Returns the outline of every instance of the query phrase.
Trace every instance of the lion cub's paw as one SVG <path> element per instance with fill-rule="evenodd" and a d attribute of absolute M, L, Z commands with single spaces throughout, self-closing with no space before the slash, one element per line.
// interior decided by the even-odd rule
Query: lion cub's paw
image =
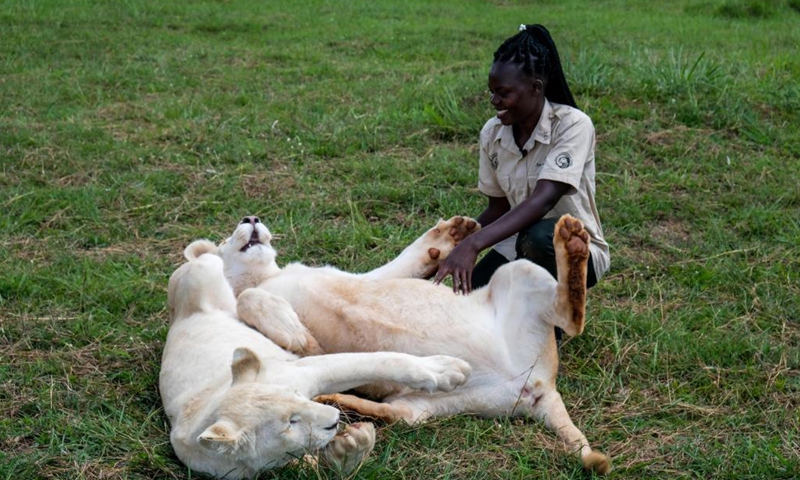
<path fill-rule="evenodd" d="M 579 335 L 583 331 L 585 324 L 585 312 L 587 273 L 589 254 L 590 236 L 578 219 L 568 215 L 564 215 L 559 219 L 554 231 L 554 246 L 557 259 L 560 303 L 570 310 L 562 312 L 571 318 L 569 326 L 563 329 L 571 336 Z"/>
<path fill-rule="evenodd" d="M 437 224 L 423 235 L 421 239 L 424 245 L 427 249 L 430 260 L 438 262 L 445 259 L 455 246 L 468 236 L 480 230 L 480 226 L 474 219 L 464 216 L 454 216 L 447 220 L 439 220 Z"/>
<path fill-rule="evenodd" d="M 410 387 L 432 393 L 437 391 L 448 392 L 465 383 L 471 372 L 471 366 L 466 362 L 460 359 L 454 357 L 443 355 L 422 357 L 423 367 L 429 374 L 428 378 L 421 379 L 415 384 L 409 384 Z"/>
<path fill-rule="evenodd" d="M 557 224 L 555 230 L 557 234 L 555 237 L 556 248 L 563 248 L 569 257 L 588 258 L 589 254 L 589 249 L 590 237 L 584 228 L 580 220 L 568 215 L 563 215 Z"/>
<path fill-rule="evenodd" d="M 468 236 L 476 232 L 480 229 L 480 225 L 472 218 L 464 216 L 455 216 L 446 221 L 441 220 L 437 223 L 436 228 L 441 232 L 443 232 L 456 244 Z"/>
<path fill-rule="evenodd" d="M 612 470 L 611 463 L 607 456 L 597 451 L 592 451 L 582 457 L 582 462 L 585 470 L 594 472 L 600 475 L 606 475 Z"/>
<path fill-rule="evenodd" d="M 346 472 L 350 472 L 356 469 L 360 465 L 373 449 L 376 437 L 375 429 L 373 423 L 363 422 L 358 422 L 347 426 L 335 436 L 333 440 L 326 446 L 322 453 L 325 461 L 328 465 Z"/>

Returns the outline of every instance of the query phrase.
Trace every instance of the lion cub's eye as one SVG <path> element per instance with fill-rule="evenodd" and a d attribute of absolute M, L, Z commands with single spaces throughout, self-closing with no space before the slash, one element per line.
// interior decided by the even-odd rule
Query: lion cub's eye
<path fill-rule="evenodd" d="M 299 423 L 300 421 L 300 416 L 298 415 L 292 415 L 290 418 L 289 423 L 293 425 Z"/>

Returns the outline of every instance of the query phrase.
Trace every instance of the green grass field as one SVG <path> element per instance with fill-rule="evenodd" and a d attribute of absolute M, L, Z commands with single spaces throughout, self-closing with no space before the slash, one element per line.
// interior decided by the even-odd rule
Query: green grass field
<path fill-rule="evenodd" d="M 272 228 L 282 258 L 363 271 L 383 263 L 440 217 L 481 212 L 485 201 L 477 190 L 477 133 L 491 113 L 485 82 L 493 50 L 523 22 L 546 24 L 557 42 L 579 105 L 594 119 L 598 136 L 598 205 L 612 253 L 612 270 L 590 294 L 587 332 L 563 344 L 560 389 L 573 418 L 594 447 L 612 456 L 614 478 L 687 478 L 788 479 L 800 477 L 800 91 L 800 4 L 797 0 L 559 1 L 300 0 L 296 1 L 0 0 L 0 479 L 194 479 L 173 454 L 157 388 L 162 343 L 167 332 L 166 283 L 187 243 L 200 237 L 221 240 L 244 214 L 257 214 Z M 577 458 L 564 452 L 540 423 L 462 417 L 416 426 L 380 428 L 377 449 L 355 479 L 497 479 L 585 477 Z M 292 466 L 260 478 L 337 478 L 336 473 Z"/>

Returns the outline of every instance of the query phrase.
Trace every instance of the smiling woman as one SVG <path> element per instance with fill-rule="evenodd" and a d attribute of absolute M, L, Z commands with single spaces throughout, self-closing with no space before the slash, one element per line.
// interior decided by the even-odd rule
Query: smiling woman
<path fill-rule="evenodd" d="M 592 287 L 609 268 L 609 251 L 603 235 L 595 200 L 595 132 L 591 119 L 578 109 L 566 81 L 556 47 L 547 29 L 540 25 L 522 25 L 518 34 L 506 40 L 495 53 L 488 80 L 491 102 L 497 113 L 481 130 L 479 188 L 488 198 L 488 206 L 478 218 L 484 229 L 461 243 L 440 267 L 436 277 L 437 282 L 452 274 L 454 290 L 466 293 L 487 283 L 496 269 L 511 260 L 525 258 L 544 267 L 556 278 L 557 274 L 552 242 L 554 222 L 565 213 L 581 218 L 592 238 L 589 271 L 586 284 Z M 491 251 L 474 267 L 478 254 L 490 247 Z"/>
<path fill-rule="evenodd" d="M 484 94 L 494 52 L 524 21 L 546 25 L 554 38 L 569 87 L 579 108 L 591 118 L 597 133 L 597 203 L 614 265 L 588 294 L 587 332 L 561 345 L 559 390 L 592 443 L 615 458 L 615 478 L 797 478 L 800 382 L 800 139 L 800 113 L 799 13 L 785 0 L 768 0 L 777 12 L 769 18 L 721 16 L 720 5 L 755 3 L 739 0 L 657 2 L 560 0 L 532 1 L 302 0 L 292 2 L 180 0 L 4 0 L 0 9 L 0 470 L 0 479 L 198 478 L 174 454 L 157 384 L 167 325 L 167 277 L 177 266 L 184 246 L 242 221 L 243 213 L 269 214 L 280 259 L 365 272 L 384 264 L 440 217 L 482 212 L 488 200 L 478 193 L 478 132 L 495 111 Z M 537 422 L 458 416 L 422 425 L 379 427 L 375 452 L 357 474 L 358 479 L 580 477 L 580 467 Z M 300 463 L 260 477 L 287 480 L 341 478 Z M 551 96 L 552 72 L 543 95 L 552 104 L 567 104 Z M 423 109 L 428 105 L 441 118 L 438 124 Z"/>

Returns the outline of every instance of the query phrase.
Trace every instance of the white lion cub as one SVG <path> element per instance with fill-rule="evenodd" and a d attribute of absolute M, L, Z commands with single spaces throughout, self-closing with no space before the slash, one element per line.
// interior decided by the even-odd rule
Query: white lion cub
<path fill-rule="evenodd" d="M 585 435 L 574 425 L 556 388 L 558 356 L 553 326 L 561 327 L 570 336 L 583 332 L 589 236 L 579 220 L 564 215 L 555 227 L 554 241 L 558 270 L 557 281 L 545 269 L 525 260 L 511 262 L 498 269 L 488 285 L 467 296 L 454 295 L 450 288 L 410 277 L 428 275 L 462 237 L 476 230 L 475 221 L 458 217 L 436 225 L 385 267 L 359 276 L 329 267 L 313 268 L 293 263 L 282 269 L 276 264 L 269 231 L 256 217 L 246 217 L 229 239 L 218 247 L 205 240 L 187 247 L 187 255 L 212 251 L 223 258 L 226 276 L 238 295 L 238 317 L 277 342 L 300 353 L 396 351 L 417 355 L 445 354 L 466 360 L 474 370 L 466 383 L 454 391 L 425 394 L 387 383 L 371 386 L 370 394 L 384 401 L 379 404 L 339 394 L 328 399 L 368 415 L 414 422 L 432 417 L 467 413 L 485 416 L 525 416 L 542 420 L 571 450 L 580 453 L 584 468 L 603 474 L 611 469 L 607 456 L 591 449 Z M 274 317 L 274 305 L 287 301 L 297 315 Z"/>
<path fill-rule="evenodd" d="M 397 382 L 409 388 L 428 392 L 449 391 L 465 381 L 471 369 L 466 362 L 447 356 L 418 357 L 400 353 L 352 353 L 327 355 L 300 359 L 236 319 L 236 299 L 223 273 L 223 261 L 216 255 L 192 256 L 191 260 L 177 269 L 170 278 L 168 293 L 171 322 L 163 354 L 160 376 L 160 391 L 165 411 L 171 425 L 170 440 L 179 459 L 191 469 L 221 478 L 250 478 L 259 471 L 280 466 L 292 460 L 321 450 L 323 459 L 346 470 L 352 470 L 374 446 L 375 428 L 369 423 L 354 424 L 337 433 L 340 413 L 336 408 L 311 401 L 313 396 L 340 392 L 372 382 L 385 381 Z M 270 311 L 262 312 L 264 321 L 294 315 L 286 302 L 276 302 Z"/>

